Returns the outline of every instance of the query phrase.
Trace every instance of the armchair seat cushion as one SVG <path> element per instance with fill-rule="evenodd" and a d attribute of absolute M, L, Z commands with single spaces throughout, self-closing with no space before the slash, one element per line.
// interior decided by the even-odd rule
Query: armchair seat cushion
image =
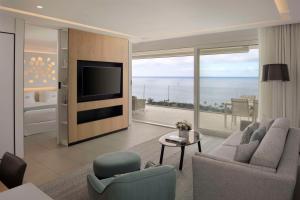
<path fill-rule="evenodd" d="M 113 153 L 108 153 L 100 156 L 95 159 L 93 163 L 93 169 L 96 176 L 100 179 L 110 178 L 111 177 L 118 174 L 122 174 L 140 170 L 141 160 L 139 155 L 135 153 L 131 152 L 115 152 Z"/>

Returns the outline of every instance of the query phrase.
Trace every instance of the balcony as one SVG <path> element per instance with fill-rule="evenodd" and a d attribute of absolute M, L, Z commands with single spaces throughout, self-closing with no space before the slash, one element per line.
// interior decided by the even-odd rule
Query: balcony
<path fill-rule="evenodd" d="M 147 122 L 157 124 L 165 125 L 174 127 L 175 123 L 181 120 L 186 120 L 191 123 L 193 122 L 194 112 L 192 109 L 185 109 L 181 108 L 171 107 L 152 105 L 146 104 L 145 109 L 140 109 L 133 112 L 133 119 L 136 121 Z M 199 118 L 200 123 L 200 127 L 203 133 L 206 134 L 214 135 L 222 137 L 228 137 L 234 130 L 239 129 L 238 124 L 239 126 L 239 117 L 237 120 L 237 125 L 233 124 L 231 127 L 231 118 L 232 118 L 230 114 L 227 115 L 227 123 L 225 128 L 225 117 L 224 113 L 218 112 L 204 111 L 200 111 Z"/>

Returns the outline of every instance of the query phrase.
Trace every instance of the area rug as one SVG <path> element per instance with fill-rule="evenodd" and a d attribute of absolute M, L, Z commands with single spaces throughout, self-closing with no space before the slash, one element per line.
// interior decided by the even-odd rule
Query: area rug
<path fill-rule="evenodd" d="M 55 200 L 88 200 L 87 182 L 86 180 L 87 174 L 92 173 L 92 164 L 89 164 L 74 172 L 47 183 L 40 186 L 40 189 L 48 195 Z M 186 148 L 183 167 L 182 171 L 177 170 L 176 196 L 176 200 L 192 200 L 192 155 L 198 150 L 197 145 L 187 146 Z M 137 153 L 141 156 L 142 160 L 143 167 L 147 161 L 153 161 L 158 163 L 160 152 L 160 145 L 158 142 L 158 138 L 149 141 L 138 145 L 127 150 L 132 151 Z M 178 170 L 179 164 L 180 152 L 180 148 L 167 148 L 166 146 L 165 151 L 163 165 L 174 165 Z M 223 140 L 218 138 L 212 137 L 204 136 L 201 142 L 203 151 L 208 152 L 218 146 Z"/>

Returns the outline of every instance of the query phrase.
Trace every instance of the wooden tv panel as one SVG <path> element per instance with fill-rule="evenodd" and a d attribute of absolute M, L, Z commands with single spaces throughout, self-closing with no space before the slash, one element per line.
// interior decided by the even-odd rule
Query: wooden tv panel
<path fill-rule="evenodd" d="M 127 128 L 129 123 L 128 112 L 129 101 L 128 92 L 128 82 L 129 78 L 128 71 L 128 53 L 129 43 L 127 39 L 103 35 L 72 29 L 68 29 L 68 66 L 69 64 L 68 76 L 68 143 L 72 144 L 115 131 Z M 123 63 L 123 97 L 121 98 L 93 101 L 77 103 L 77 60 L 82 60 L 99 61 Z M 104 119 L 83 123 L 77 123 L 77 113 L 83 111 L 112 107 L 121 105 L 123 109 L 122 115 Z"/>

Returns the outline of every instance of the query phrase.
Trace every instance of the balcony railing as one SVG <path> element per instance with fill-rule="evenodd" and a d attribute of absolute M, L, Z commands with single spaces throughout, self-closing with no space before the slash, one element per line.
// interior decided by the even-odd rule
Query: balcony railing
<path fill-rule="evenodd" d="M 137 104 L 133 103 L 133 119 L 140 121 L 144 121 L 154 123 L 172 126 L 178 121 L 182 120 L 186 120 L 190 122 L 194 122 L 194 98 L 193 79 L 185 78 L 152 78 L 148 79 L 136 79 L 136 81 L 133 85 L 133 94 L 138 97 L 135 97 Z M 226 136 L 234 130 L 238 128 L 240 117 L 232 117 L 232 111 L 231 98 L 244 98 L 253 97 L 257 96 L 257 79 L 237 78 L 228 79 L 220 78 L 201 78 L 200 96 L 199 115 L 199 121 L 198 126 L 203 129 L 209 130 L 212 132 L 223 132 Z M 249 103 L 249 117 L 252 112 L 253 114 L 254 103 Z M 252 120 L 252 115 L 248 120 Z M 144 83 L 148 81 L 148 85 Z"/>
<path fill-rule="evenodd" d="M 152 101 L 146 102 L 144 99 L 145 104 L 133 112 L 133 119 L 137 121 L 147 122 L 175 127 L 174 125 L 177 121 L 184 120 L 194 123 L 194 104 L 184 104 L 180 103 L 163 101 L 158 103 L 159 102 Z M 232 119 L 231 110 L 227 108 L 227 112 L 223 107 L 203 106 L 204 105 L 200 106 L 199 118 L 199 122 L 198 126 L 205 131 L 214 135 L 222 136 L 226 137 L 231 134 L 234 130 L 239 129 L 239 122 L 241 118 L 237 117 Z M 243 120 L 252 120 L 252 118 L 247 118 L 247 117 Z M 225 102 L 224 107 L 227 107 Z"/>

